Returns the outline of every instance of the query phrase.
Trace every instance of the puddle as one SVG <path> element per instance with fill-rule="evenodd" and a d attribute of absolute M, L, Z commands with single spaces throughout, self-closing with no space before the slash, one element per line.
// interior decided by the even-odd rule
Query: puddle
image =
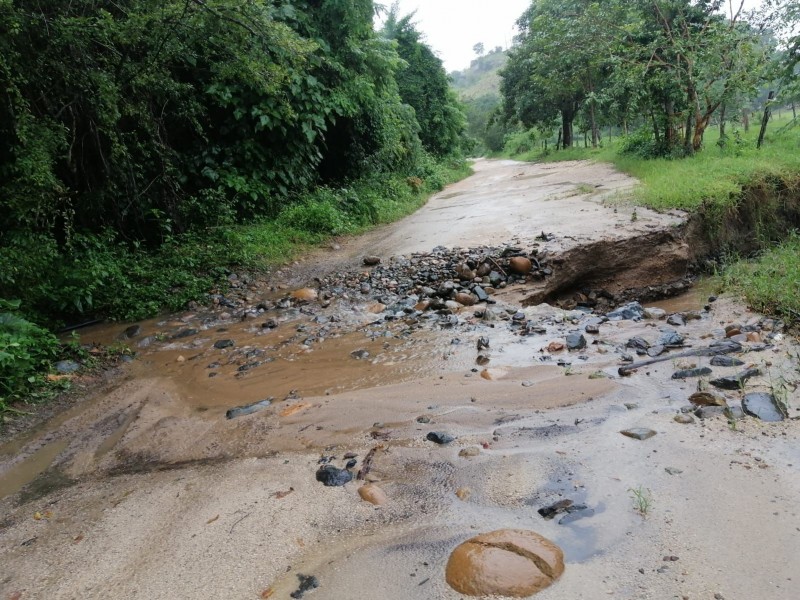
<path fill-rule="evenodd" d="M 45 445 L 30 456 L 7 470 L 5 474 L 0 476 L 0 499 L 7 497 L 20 491 L 24 487 L 33 481 L 48 469 L 54 460 L 69 444 L 69 439 L 60 439 Z"/>

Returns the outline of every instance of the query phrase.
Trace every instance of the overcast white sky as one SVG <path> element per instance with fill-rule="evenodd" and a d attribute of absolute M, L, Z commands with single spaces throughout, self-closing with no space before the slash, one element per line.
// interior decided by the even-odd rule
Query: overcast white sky
<path fill-rule="evenodd" d="M 466 68 L 475 57 L 472 47 L 479 42 L 483 42 L 487 51 L 497 46 L 509 47 L 515 34 L 514 23 L 530 4 L 531 0 L 398 0 L 401 16 L 417 10 L 415 19 L 419 30 L 425 34 L 427 43 L 435 50 L 444 63 L 445 69 L 449 72 Z M 745 7 L 752 8 L 758 6 L 760 0 L 746 0 Z M 394 0 L 381 0 L 388 7 Z"/>

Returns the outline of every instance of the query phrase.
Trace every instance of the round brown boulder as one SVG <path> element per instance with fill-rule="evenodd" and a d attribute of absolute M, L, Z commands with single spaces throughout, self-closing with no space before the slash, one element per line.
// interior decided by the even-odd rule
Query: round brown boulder
<path fill-rule="evenodd" d="M 522 275 L 526 275 L 531 272 L 532 266 L 532 261 L 525 257 L 518 256 L 512 257 L 509 261 L 509 267 L 512 272 L 518 274 Z"/>
<path fill-rule="evenodd" d="M 446 579 L 449 585 L 457 591 L 470 596 L 496 595 L 521 598 L 530 596 L 548 587 L 561 576 L 564 570 L 563 552 L 553 542 L 534 532 L 523 530 L 499 530 L 471 538 L 457 547 L 451 554 L 446 569 Z"/>
<path fill-rule="evenodd" d="M 388 502 L 388 498 L 385 492 L 375 484 L 369 483 L 360 487 L 358 490 L 360 497 L 365 501 L 378 506 L 384 505 Z"/>
<path fill-rule="evenodd" d="M 458 292 L 460 293 L 455 294 L 454 300 L 460 304 L 464 306 L 473 306 L 477 301 L 476 297 L 471 294 L 463 292 Z"/>

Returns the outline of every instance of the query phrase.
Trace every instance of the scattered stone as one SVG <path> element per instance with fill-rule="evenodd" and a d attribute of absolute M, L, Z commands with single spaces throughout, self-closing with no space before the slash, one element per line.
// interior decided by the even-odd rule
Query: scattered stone
<path fill-rule="evenodd" d="M 604 379 L 608 377 L 606 373 L 602 371 L 595 371 L 588 376 L 588 379 L 592 380 L 603 379 Z"/>
<path fill-rule="evenodd" d="M 739 390 L 743 388 L 747 380 L 752 377 L 761 375 L 761 371 L 757 368 L 751 368 L 733 376 L 724 377 L 709 381 L 711 384 L 721 389 L 732 390 Z"/>
<path fill-rule="evenodd" d="M 699 367 L 701 368 L 696 368 L 681 370 L 676 372 L 672 375 L 672 379 L 683 379 L 707 376 L 711 374 L 712 370 L 708 367 Z"/>
<path fill-rule="evenodd" d="M 217 340 L 214 344 L 214 348 L 219 349 L 224 349 L 232 347 L 236 344 L 234 341 L 230 339 Z"/>
<path fill-rule="evenodd" d="M 730 367 L 741 366 L 745 364 L 744 361 L 734 357 L 718 355 L 711 358 L 710 364 L 713 366 L 724 367 Z"/>
<path fill-rule="evenodd" d="M 666 467 L 665 470 L 668 474 L 673 475 L 679 475 L 683 473 L 683 470 L 677 468 L 671 467 Z"/>
<path fill-rule="evenodd" d="M 460 292 L 454 296 L 454 300 L 458 303 L 465 306 L 472 306 L 476 304 L 477 300 L 472 294 Z"/>
<path fill-rule="evenodd" d="M 319 583 L 316 577 L 312 576 L 306 576 L 302 574 L 297 575 L 300 584 L 298 589 L 290 594 L 290 597 L 294 599 L 301 599 L 308 590 L 319 588 Z"/>
<path fill-rule="evenodd" d="M 589 323 L 584 327 L 584 331 L 589 334 L 599 334 L 600 331 L 599 324 L 595 323 Z"/>
<path fill-rule="evenodd" d="M 322 483 L 327 487 L 335 487 L 342 486 L 351 481 L 354 475 L 349 471 L 345 469 L 341 469 L 329 464 L 327 464 L 320 467 L 316 473 L 316 480 Z"/>
<path fill-rule="evenodd" d="M 685 320 L 684 315 L 678 313 L 670 315 L 667 319 L 667 324 L 674 326 L 685 326 Z"/>
<path fill-rule="evenodd" d="M 571 333 L 566 336 L 566 343 L 567 349 L 571 351 L 580 350 L 586 348 L 587 342 L 585 338 L 582 334 L 578 333 Z"/>
<path fill-rule="evenodd" d="M 679 414 L 674 417 L 674 421 L 680 424 L 691 424 L 695 422 L 694 418 L 687 414 Z"/>
<path fill-rule="evenodd" d="M 615 321 L 624 320 L 637 320 L 644 317 L 644 310 L 638 302 L 631 302 L 607 314 L 608 319 Z"/>
<path fill-rule="evenodd" d="M 576 505 L 567 510 L 567 514 L 557 521 L 559 525 L 566 525 L 582 519 L 594 516 L 595 510 L 584 505 Z"/>
<path fill-rule="evenodd" d="M 277 328 L 278 324 L 276 320 L 274 319 L 269 319 L 262 324 L 262 328 L 269 329 L 273 329 Z"/>
<path fill-rule="evenodd" d="M 564 570 L 563 552 L 553 542 L 534 532 L 522 530 L 500 530 L 471 538 L 457 547 L 450 556 L 446 569 L 446 582 L 458 592 L 470 596 L 491 596 L 528 597 L 548 587 L 560 577 Z"/>
<path fill-rule="evenodd" d="M 739 420 L 745 418 L 745 413 L 743 409 L 737 406 L 730 406 L 725 408 L 725 415 L 728 419 L 733 420 Z"/>
<path fill-rule="evenodd" d="M 380 487 L 373 483 L 369 483 L 362 486 L 358 489 L 358 493 L 363 500 L 377 506 L 385 505 L 388 501 L 388 497 L 384 491 Z"/>
<path fill-rule="evenodd" d="M 644 353 L 650 348 L 650 344 L 642 338 L 637 336 L 632 338 L 627 341 L 626 346 L 628 348 L 634 349 L 638 352 Z"/>
<path fill-rule="evenodd" d="M 424 415 L 423 416 L 419 416 L 416 420 L 417 422 L 422 424 L 426 424 L 431 422 L 431 418 L 428 416 Z"/>
<path fill-rule="evenodd" d="M 468 500 L 471 495 L 471 491 L 467 488 L 458 488 L 455 493 L 455 494 L 460 500 L 464 501 Z"/>
<path fill-rule="evenodd" d="M 721 406 L 723 407 L 728 406 L 726 400 L 709 392 L 698 392 L 693 394 L 689 397 L 689 401 L 696 406 Z"/>
<path fill-rule="evenodd" d="M 742 402 L 742 407 L 744 412 L 763 421 L 772 422 L 776 422 L 784 420 L 786 416 L 786 412 L 773 395 L 764 392 L 746 393 Z"/>
<path fill-rule="evenodd" d="M 568 499 L 564 499 L 554 503 L 549 506 L 538 509 L 538 513 L 546 520 L 551 520 L 558 514 L 565 512 L 569 508 L 573 506 L 574 502 Z"/>
<path fill-rule="evenodd" d="M 232 419 L 254 413 L 263 409 L 271 405 L 274 398 L 270 398 L 247 405 L 230 409 L 225 412 L 226 419 Z"/>
<path fill-rule="evenodd" d="M 463 449 L 459 451 L 459 456 L 464 458 L 468 458 L 478 456 L 482 450 L 478 447 L 469 447 Z"/>
<path fill-rule="evenodd" d="M 137 337 L 141 333 L 142 329 L 140 325 L 136 324 L 130 326 L 125 329 L 122 336 L 129 339 Z"/>
<path fill-rule="evenodd" d="M 547 347 L 548 352 L 555 353 L 563 351 L 565 347 L 564 343 L 560 341 L 552 341 Z"/>
<path fill-rule="evenodd" d="M 509 268 L 511 272 L 517 274 L 522 275 L 526 275 L 531 272 L 532 268 L 532 263 L 530 259 L 521 256 L 518 256 L 510 258 L 509 263 Z"/>
<path fill-rule="evenodd" d="M 667 314 L 665 310 L 659 308 L 653 307 L 649 307 L 644 309 L 644 314 L 645 318 L 653 320 L 660 320 L 665 318 Z"/>
<path fill-rule="evenodd" d="M 64 360 L 56 362 L 54 366 L 57 372 L 61 374 L 69 374 L 77 372 L 81 367 L 81 365 L 75 361 L 69 360 Z"/>
<path fill-rule="evenodd" d="M 656 344 L 668 347 L 679 347 L 684 345 L 684 337 L 679 334 L 674 330 L 670 329 L 664 329 Z"/>
<path fill-rule="evenodd" d="M 452 436 L 444 432 L 429 432 L 426 437 L 426 439 L 433 442 L 437 444 L 444 445 L 448 444 L 454 441 L 456 439 Z"/>
<path fill-rule="evenodd" d="M 176 362 L 180 363 L 184 363 L 186 362 L 186 358 L 182 355 L 179 355 L 176 360 Z"/>
<path fill-rule="evenodd" d="M 171 339 L 176 340 L 197 335 L 199 332 L 199 330 L 192 328 L 188 328 L 183 330 L 182 330 L 173 335 Z"/>
<path fill-rule="evenodd" d="M 634 410 L 639 408 L 639 404 L 637 403 L 625 403 L 624 405 L 627 410 Z"/>
<path fill-rule="evenodd" d="M 477 349 L 479 352 L 490 347 L 490 343 L 489 338 L 482 336 L 478 338 L 477 343 Z"/>
<path fill-rule="evenodd" d="M 666 352 L 667 348 L 663 345 L 658 344 L 658 345 L 653 346 L 646 351 L 647 355 L 652 358 L 655 358 Z"/>
<path fill-rule="evenodd" d="M 702 419 L 706 419 L 724 415 L 726 408 L 721 406 L 703 406 L 697 408 L 694 413 L 698 418 Z"/>
<path fill-rule="evenodd" d="M 473 292 L 476 296 L 479 302 L 485 302 L 489 300 L 489 296 L 484 289 L 480 286 L 475 286 Z"/>
<path fill-rule="evenodd" d="M 370 354 L 366 349 L 361 349 L 350 352 L 350 356 L 357 360 L 363 360 L 369 358 Z"/>
<path fill-rule="evenodd" d="M 318 292 L 312 288 L 301 288 L 291 293 L 291 297 L 297 301 L 306 302 L 311 302 L 317 300 L 318 296 Z"/>
<path fill-rule="evenodd" d="M 620 431 L 621 434 L 628 437 L 639 440 L 645 440 L 655 436 L 657 432 L 649 429 L 643 428 L 634 428 Z"/>
<path fill-rule="evenodd" d="M 363 259 L 363 264 L 366 266 L 375 266 L 380 264 L 381 262 L 381 258 L 377 256 L 365 256 Z"/>

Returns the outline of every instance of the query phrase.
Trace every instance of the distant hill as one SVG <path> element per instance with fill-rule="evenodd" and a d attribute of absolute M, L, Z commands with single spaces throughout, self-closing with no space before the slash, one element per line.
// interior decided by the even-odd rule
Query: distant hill
<path fill-rule="evenodd" d="M 499 71 L 506 63 L 508 59 L 507 55 L 502 48 L 498 47 L 488 53 L 473 60 L 469 68 L 463 70 L 450 73 L 453 86 L 463 100 L 472 99 L 490 95 L 499 97 L 500 81 Z"/>

